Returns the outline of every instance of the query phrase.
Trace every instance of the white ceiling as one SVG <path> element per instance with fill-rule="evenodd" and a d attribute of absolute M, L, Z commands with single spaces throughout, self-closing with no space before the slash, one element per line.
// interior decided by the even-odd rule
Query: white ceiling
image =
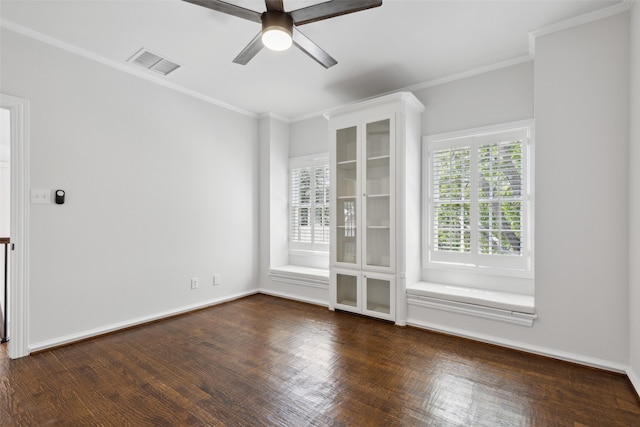
<path fill-rule="evenodd" d="M 163 78 L 170 84 L 251 113 L 272 113 L 294 121 L 349 102 L 422 84 L 499 63 L 516 61 L 529 55 L 529 33 L 562 21 L 619 4 L 620 0 L 553 0 L 472 0 L 468 1 L 384 0 L 381 7 L 301 26 L 300 30 L 336 59 L 338 64 L 326 70 L 295 47 L 283 53 L 264 49 L 244 67 L 231 62 L 260 29 L 258 24 L 178 0 L 118 0 L 34 1 L 0 0 L 0 13 L 3 26 L 25 33 L 32 29 L 42 38 L 86 51 L 120 67 L 139 68 L 125 61 L 143 47 L 182 65 L 175 73 Z M 231 3 L 261 12 L 266 9 L 262 0 L 226 0 Z M 322 1 L 314 0 L 284 0 L 285 10 L 292 10 Z M 144 70 L 155 79 L 159 75 Z"/>

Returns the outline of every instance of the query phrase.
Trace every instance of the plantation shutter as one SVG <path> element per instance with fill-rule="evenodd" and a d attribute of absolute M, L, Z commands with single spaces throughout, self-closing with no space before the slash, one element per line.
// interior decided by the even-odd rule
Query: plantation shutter
<path fill-rule="evenodd" d="M 471 173 L 470 150 L 469 146 L 442 148 L 434 151 L 431 178 L 433 185 L 432 201 L 433 213 L 431 224 L 433 240 L 433 250 L 438 251 L 458 252 L 469 253 L 471 248 L 470 211 L 470 193 Z"/>
<path fill-rule="evenodd" d="M 311 182 L 311 167 L 297 168 L 291 171 L 291 221 L 290 225 L 291 229 L 291 238 L 292 242 L 305 243 L 311 243 L 311 224 L 310 220 L 312 183 Z"/>
<path fill-rule="evenodd" d="M 330 171 L 327 158 L 304 158 L 292 159 L 292 164 L 290 168 L 290 204 L 289 225 L 290 249 L 301 250 L 327 252 L 329 248 L 329 216 L 330 208 L 329 201 Z"/>
<path fill-rule="evenodd" d="M 315 198 L 314 209 L 315 213 L 314 234 L 313 243 L 318 244 L 329 244 L 329 237 L 330 233 L 329 226 L 329 214 L 330 210 L 329 205 L 329 165 L 323 165 L 314 167 L 315 181 Z"/>
<path fill-rule="evenodd" d="M 514 255 L 518 256 L 522 254 L 523 242 L 523 232 L 522 211 L 523 207 L 522 184 L 522 141 L 518 140 L 479 145 L 478 150 L 478 213 L 479 251 L 483 254 Z"/>
<path fill-rule="evenodd" d="M 427 152 L 428 165 L 427 186 L 428 190 L 427 241 L 427 262 L 454 264 L 487 269 L 530 272 L 532 263 L 532 240 L 529 219 L 531 215 L 528 166 L 530 128 L 525 126 L 474 134 L 470 133 L 444 139 L 433 139 L 428 142 Z"/>

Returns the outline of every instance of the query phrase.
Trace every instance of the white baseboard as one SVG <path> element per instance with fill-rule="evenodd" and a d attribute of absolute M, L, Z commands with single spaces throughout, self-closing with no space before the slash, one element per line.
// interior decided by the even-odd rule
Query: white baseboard
<path fill-rule="evenodd" d="M 633 370 L 634 369 L 630 367 L 626 369 L 626 373 L 636 392 L 639 397 L 640 397 L 640 376 Z"/>
<path fill-rule="evenodd" d="M 34 343 L 29 346 L 29 352 L 40 351 L 108 333 L 177 315 L 239 299 L 251 295 L 256 294 L 258 290 L 252 290 L 224 297 L 182 307 L 124 321 L 100 327 L 47 340 Z"/>
<path fill-rule="evenodd" d="M 328 307 L 328 302 L 323 300 L 319 300 L 311 298 L 301 297 L 297 295 L 294 295 L 283 292 L 276 291 L 260 288 L 257 292 L 267 295 L 274 296 L 301 302 L 308 303 L 325 307 Z"/>
<path fill-rule="evenodd" d="M 443 333 L 501 346 L 504 347 L 544 356 L 609 371 L 628 374 L 629 368 L 622 364 L 581 355 L 552 349 L 548 348 L 500 338 L 488 335 L 476 333 L 413 319 L 407 319 L 408 325 Z"/>

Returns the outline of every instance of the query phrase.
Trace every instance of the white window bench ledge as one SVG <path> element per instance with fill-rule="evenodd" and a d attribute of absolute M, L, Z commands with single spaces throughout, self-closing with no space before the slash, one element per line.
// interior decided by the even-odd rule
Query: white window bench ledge
<path fill-rule="evenodd" d="M 268 275 L 272 280 L 277 281 L 307 286 L 323 288 L 327 288 L 329 284 L 329 270 L 293 265 L 286 265 L 282 266 L 276 267 L 270 269 Z"/>
<path fill-rule="evenodd" d="M 406 286 L 408 304 L 463 314 L 531 327 L 537 316 L 535 315 L 534 296 L 501 292 L 425 282 L 420 282 Z"/>

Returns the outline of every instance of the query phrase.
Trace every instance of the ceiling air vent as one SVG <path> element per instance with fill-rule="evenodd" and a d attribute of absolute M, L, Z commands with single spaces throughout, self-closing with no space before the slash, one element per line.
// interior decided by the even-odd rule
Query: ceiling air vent
<path fill-rule="evenodd" d="M 127 61 L 166 76 L 180 67 L 180 65 L 174 62 L 160 56 L 146 49 L 142 48 Z"/>

